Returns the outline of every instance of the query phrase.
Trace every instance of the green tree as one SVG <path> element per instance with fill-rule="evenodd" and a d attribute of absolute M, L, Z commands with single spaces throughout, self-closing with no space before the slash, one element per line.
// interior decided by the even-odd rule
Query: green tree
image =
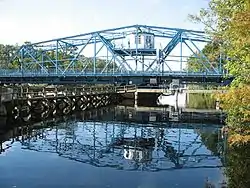
<path fill-rule="evenodd" d="M 8 45 L 6 45 L 0 44 L 0 69 L 5 69 L 9 68 L 10 62 L 13 59 L 16 52 L 18 48 L 18 46 Z M 16 67 L 17 65 L 17 61 L 15 61 L 13 65 L 13 67 Z"/>
<path fill-rule="evenodd" d="M 190 15 L 191 20 L 198 23 L 203 23 L 207 32 L 216 40 L 221 42 L 221 47 L 224 53 L 228 59 L 226 62 L 226 67 L 230 74 L 234 75 L 237 78 L 233 81 L 236 86 L 240 84 L 249 84 L 250 80 L 250 36 L 250 0 L 211 0 L 209 3 L 209 7 L 201 9 L 198 15 Z"/>
<path fill-rule="evenodd" d="M 235 146 L 229 147 L 227 154 L 226 161 L 227 159 L 227 168 L 226 166 L 225 172 L 228 178 L 228 188 L 249 188 L 250 186 L 250 175 L 249 171 L 250 165 L 250 145 L 248 144 L 243 144 L 245 145 Z"/>

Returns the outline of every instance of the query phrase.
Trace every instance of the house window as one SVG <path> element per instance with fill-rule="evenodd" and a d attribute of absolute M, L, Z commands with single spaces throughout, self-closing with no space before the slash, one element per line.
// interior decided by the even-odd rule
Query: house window
<path fill-rule="evenodd" d="M 149 44 L 151 43 L 151 36 L 146 36 L 146 43 Z"/>
<path fill-rule="evenodd" d="M 138 44 L 141 44 L 141 35 L 138 35 Z"/>
<path fill-rule="evenodd" d="M 148 48 L 152 48 L 152 36 L 146 36 L 145 43 L 147 44 L 145 44 Z"/>
<path fill-rule="evenodd" d="M 137 35 L 139 36 L 135 36 L 135 44 L 141 44 L 141 35 Z"/>

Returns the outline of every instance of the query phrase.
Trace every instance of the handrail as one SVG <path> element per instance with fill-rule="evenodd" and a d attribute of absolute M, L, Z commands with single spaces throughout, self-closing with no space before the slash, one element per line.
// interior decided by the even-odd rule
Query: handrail
<path fill-rule="evenodd" d="M 202 72 L 182 71 L 168 71 L 160 72 L 140 71 L 134 72 L 136 71 L 120 72 L 115 72 L 113 73 L 112 71 L 106 72 L 98 72 L 94 73 L 90 71 L 85 71 L 83 72 L 79 70 L 80 71 L 75 71 L 57 72 L 55 70 L 51 70 L 48 72 L 39 71 L 23 70 L 15 69 L 11 70 L 7 69 L 0 69 L 0 77 L 28 77 L 35 76 L 40 77 L 49 76 L 53 77 L 64 76 L 139 76 L 166 76 L 170 75 L 191 76 L 195 76 L 193 75 L 202 76 L 225 76 L 225 74 L 223 73 L 217 73 L 213 71 L 207 72 Z"/>

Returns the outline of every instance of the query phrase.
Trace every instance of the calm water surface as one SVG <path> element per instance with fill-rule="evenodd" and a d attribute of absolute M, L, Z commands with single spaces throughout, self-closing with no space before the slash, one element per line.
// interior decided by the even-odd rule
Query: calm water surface
<path fill-rule="evenodd" d="M 165 109 L 144 108 L 135 109 L 120 106 L 100 109 L 65 117 L 50 119 L 27 124 L 20 122 L 14 126 L 11 122 L 4 123 L 3 118 L 0 133 L 1 146 L 0 163 L 0 188 L 16 188 L 48 188 L 62 188 L 66 187 L 75 188 L 91 187 L 138 188 L 160 188 L 164 187 L 195 188 L 205 187 L 207 181 L 219 186 L 225 180 L 223 168 L 226 148 L 225 142 L 220 133 L 221 126 L 219 117 L 207 118 L 212 121 L 205 121 L 206 117 L 194 113 L 192 117 L 188 115 L 173 114 Z M 11 123 L 13 129 L 9 128 Z"/>

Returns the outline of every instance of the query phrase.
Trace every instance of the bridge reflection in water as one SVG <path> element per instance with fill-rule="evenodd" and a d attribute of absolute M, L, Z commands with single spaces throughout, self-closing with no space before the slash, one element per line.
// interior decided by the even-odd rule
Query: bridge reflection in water
<path fill-rule="evenodd" d="M 21 142 L 23 150 L 31 150 L 39 152 L 45 152 L 56 153 L 61 157 L 99 167 L 109 167 L 124 170 L 135 170 L 154 171 L 180 169 L 201 168 L 218 168 L 223 166 L 224 161 L 225 145 L 220 133 L 220 129 L 222 125 L 210 123 L 208 126 L 205 122 L 195 123 L 167 121 L 150 121 L 150 112 L 138 112 L 135 118 L 125 111 L 120 108 L 111 107 L 97 110 L 88 111 L 57 119 L 54 118 L 39 122 L 32 122 L 23 126 L 17 126 L 10 130 L 2 131 L 1 140 L 1 151 L 7 151 L 16 142 Z M 149 121 L 139 123 L 138 116 L 147 116 Z"/>

